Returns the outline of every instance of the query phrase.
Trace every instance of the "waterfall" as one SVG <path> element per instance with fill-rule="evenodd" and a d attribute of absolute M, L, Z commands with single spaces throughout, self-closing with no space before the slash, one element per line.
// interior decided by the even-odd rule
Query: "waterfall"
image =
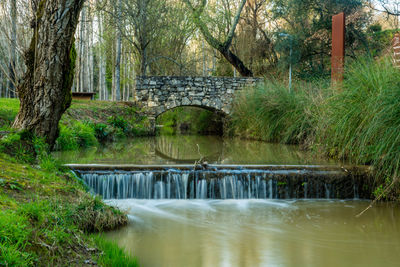
<path fill-rule="evenodd" d="M 361 181 L 345 174 L 336 173 L 333 177 L 331 172 L 320 172 L 289 170 L 285 171 L 257 170 L 184 170 L 169 169 L 171 170 L 137 171 L 77 171 L 81 178 L 91 189 L 93 193 L 100 195 L 105 199 L 125 199 L 129 198 L 144 199 L 282 199 L 305 198 L 324 198 L 328 199 L 332 197 L 346 199 L 363 197 L 363 192 L 359 191 Z"/>

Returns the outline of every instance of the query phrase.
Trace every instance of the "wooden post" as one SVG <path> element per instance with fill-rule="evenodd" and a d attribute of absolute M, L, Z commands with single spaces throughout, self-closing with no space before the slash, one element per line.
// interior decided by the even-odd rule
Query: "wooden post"
<path fill-rule="evenodd" d="M 334 85 L 343 81 L 344 66 L 345 48 L 345 15 L 343 12 L 332 17 L 332 44 L 331 67 L 331 80 Z"/>
<path fill-rule="evenodd" d="M 393 57 L 394 63 L 396 67 L 400 68 L 400 33 L 396 33 L 392 41 Z"/>

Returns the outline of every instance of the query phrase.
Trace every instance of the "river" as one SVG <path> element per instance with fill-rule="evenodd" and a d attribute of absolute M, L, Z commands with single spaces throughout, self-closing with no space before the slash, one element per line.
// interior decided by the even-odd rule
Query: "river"
<path fill-rule="evenodd" d="M 302 150 L 297 146 L 292 145 L 274 144 L 259 141 L 243 140 L 236 138 L 224 138 L 217 136 L 174 135 L 176 136 L 142 137 L 131 139 L 126 139 L 119 142 L 107 144 L 103 146 L 84 149 L 77 151 L 69 151 L 55 152 L 54 156 L 65 163 L 91 163 L 114 164 L 176 164 L 183 163 L 192 164 L 202 158 L 210 163 L 223 164 L 322 164 L 331 164 L 336 165 L 342 163 L 324 158 L 312 153 Z"/>
<path fill-rule="evenodd" d="M 192 177 L 193 184 L 189 184 L 184 172 L 176 174 L 163 171 L 158 178 L 151 172 L 119 173 L 101 172 L 97 174 L 86 173 L 86 181 L 93 181 L 97 191 L 108 195 L 106 202 L 128 212 L 129 226 L 105 234 L 107 238 L 116 242 L 128 252 L 137 257 L 141 266 L 252 266 L 400 266 L 400 210 L 398 204 L 388 203 L 378 204 L 359 217 L 355 217 L 369 205 L 369 201 L 357 199 L 355 184 L 349 184 L 349 200 L 331 199 L 333 188 L 320 184 L 320 200 L 308 183 L 307 177 L 296 185 L 291 181 L 291 194 L 280 192 L 280 185 L 288 187 L 281 182 L 258 176 L 251 177 L 246 174 L 236 174 L 217 178 L 214 193 L 213 179 Z M 76 152 L 60 152 L 55 154 L 63 163 L 140 164 L 192 164 L 201 158 L 212 164 L 237 164 L 330 165 L 340 166 L 346 163 L 326 159 L 302 150 L 297 147 L 236 139 L 227 139 L 211 136 L 162 136 L 158 137 L 129 139 L 99 148 L 88 149 Z M 145 181 L 150 179 L 155 180 L 148 186 Z M 280 193 L 285 199 L 275 199 Z M 306 199 L 315 194 L 318 199 Z M 123 199 L 113 199 L 114 194 Z M 136 197 L 127 199 L 123 196 Z"/>

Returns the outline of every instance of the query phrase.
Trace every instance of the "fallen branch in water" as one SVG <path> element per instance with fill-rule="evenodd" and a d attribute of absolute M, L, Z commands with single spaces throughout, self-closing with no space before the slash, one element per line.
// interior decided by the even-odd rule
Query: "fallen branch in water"
<path fill-rule="evenodd" d="M 204 160 L 204 156 L 200 153 L 200 148 L 198 144 L 196 144 L 198 149 L 198 153 L 200 157 L 201 158 L 197 161 L 195 161 L 194 165 L 194 169 L 195 171 L 198 166 L 201 168 L 206 169 L 208 165 L 208 163 Z"/>
<path fill-rule="evenodd" d="M 371 202 L 368 207 L 363 210 L 363 211 L 356 215 L 357 219 L 358 218 L 361 216 L 368 210 L 378 201 L 385 195 L 389 192 L 389 189 L 398 181 L 398 177 L 396 176 L 393 180 L 391 184 L 385 187 L 382 193 Z"/>

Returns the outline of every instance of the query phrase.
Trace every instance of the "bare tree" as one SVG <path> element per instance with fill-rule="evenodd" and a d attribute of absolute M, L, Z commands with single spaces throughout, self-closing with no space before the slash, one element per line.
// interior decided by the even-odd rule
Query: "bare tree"
<path fill-rule="evenodd" d="M 254 76 L 251 70 L 247 68 L 237 55 L 232 52 L 231 47 L 232 42 L 238 22 L 239 22 L 240 16 L 246 2 L 246 0 L 241 0 L 240 4 L 234 18 L 228 34 L 223 42 L 220 41 L 212 35 L 208 27 L 202 18 L 202 15 L 207 4 L 207 0 L 202 0 L 196 7 L 188 0 L 183 0 L 187 5 L 191 11 L 195 23 L 201 32 L 204 38 L 208 44 L 220 52 L 231 65 L 243 76 Z"/>

